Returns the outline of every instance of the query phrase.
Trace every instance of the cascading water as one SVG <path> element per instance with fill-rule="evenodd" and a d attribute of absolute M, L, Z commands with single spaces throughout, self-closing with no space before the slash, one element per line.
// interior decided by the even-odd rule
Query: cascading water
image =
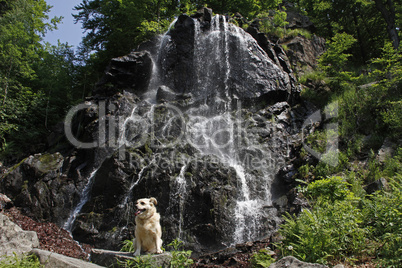
<path fill-rule="evenodd" d="M 167 31 L 162 35 L 157 38 L 159 38 L 156 53 L 151 55 L 152 63 L 152 73 L 150 83 L 149 83 L 147 92 L 143 96 L 145 100 L 153 104 L 157 103 L 156 102 L 156 96 L 158 88 L 161 84 L 160 64 L 159 63 L 164 60 L 163 59 L 164 55 L 163 56 L 164 49 L 166 45 L 169 41 L 170 39 L 170 35 L 168 35 L 171 29 L 174 25 L 178 19 L 174 19 L 172 23 L 170 25 Z"/>
<path fill-rule="evenodd" d="M 179 206 L 179 212 L 180 216 L 179 217 L 178 238 L 183 239 L 181 236 L 182 236 L 182 232 L 184 212 L 184 203 L 187 197 L 186 195 L 187 193 L 187 183 L 185 177 L 185 172 L 188 164 L 184 164 L 181 169 L 180 172 L 175 181 L 176 185 L 176 201 L 178 198 Z"/>
<path fill-rule="evenodd" d="M 108 166 L 119 170 L 114 173 L 123 192 L 108 200 L 117 204 L 101 204 L 110 211 L 109 218 L 124 217 L 115 221 L 120 227 L 128 229 L 128 224 L 134 221 L 132 204 L 135 199 L 151 194 L 165 202 L 159 204 L 162 220 L 169 236 L 207 245 L 212 236 L 218 246 L 227 245 L 261 238 L 275 227 L 276 209 L 272 207 L 271 184 L 279 168 L 274 160 L 277 156 L 268 143 L 262 141 L 259 131 L 270 133 L 271 129 L 264 129 L 268 124 L 264 122 L 256 131 L 254 118 L 245 112 L 242 106 L 242 100 L 257 99 L 280 86 L 286 87 L 286 77 L 259 46 L 255 40 L 241 29 L 229 23 L 224 16 L 216 15 L 208 22 L 183 16 L 171 24 L 171 30 L 160 37 L 157 44 L 148 51 L 153 65 L 147 91 L 128 103 L 130 108 L 119 114 L 119 132 L 117 149 L 119 157 L 133 156 L 134 168 L 125 162 L 110 161 Z M 86 202 L 84 197 L 66 224 L 70 229 L 76 217 Z M 218 162 L 217 171 L 196 169 L 204 160 L 207 164 Z M 206 201 L 201 211 L 189 211 L 199 202 Z M 96 201 L 105 199 L 99 192 Z M 91 209 L 97 205 L 93 200 Z M 91 182 L 87 188 L 90 193 Z M 208 218 L 205 222 L 201 217 Z"/>
<path fill-rule="evenodd" d="M 90 192 L 93 185 L 94 179 L 95 176 L 99 168 L 96 168 L 90 175 L 81 195 L 80 200 L 76 207 L 75 208 L 71 213 L 64 225 L 63 228 L 70 232 L 72 231 L 73 224 L 77 216 L 80 212 L 82 208 L 87 202 L 90 196 Z"/>
<path fill-rule="evenodd" d="M 239 192 L 235 210 L 234 222 L 236 226 L 232 242 L 237 243 L 254 239 L 262 235 L 263 228 L 261 224 L 261 219 L 271 212 L 273 219 L 275 211 L 269 211 L 272 207 L 270 191 L 270 186 L 274 170 L 268 163 L 262 163 L 259 172 L 258 176 L 252 174 L 253 170 L 249 167 L 250 163 L 241 159 L 243 150 L 248 150 L 256 152 L 261 156 L 259 160 L 265 162 L 264 155 L 269 157 L 270 150 L 259 145 L 255 149 L 249 144 L 242 144 L 240 135 L 242 131 L 238 129 L 241 123 L 240 107 L 233 108 L 233 96 L 230 91 L 230 80 L 231 72 L 229 39 L 235 39 L 240 53 L 246 53 L 247 42 L 256 42 L 235 26 L 227 23 L 224 16 L 216 15 L 211 22 L 211 30 L 203 32 L 198 21 L 194 19 L 195 31 L 194 44 L 195 87 L 192 91 L 195 97 L 204 100 L 203 104 L 188 111 L 188 121 L 186 125 L 191 144 L 199 150 L 203 155 L 214 155 L 223 163 L 235 169 L 238 178 Z"/>

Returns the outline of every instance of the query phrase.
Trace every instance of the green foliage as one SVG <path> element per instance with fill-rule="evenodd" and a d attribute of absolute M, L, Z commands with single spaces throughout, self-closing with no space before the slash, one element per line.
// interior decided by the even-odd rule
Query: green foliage
<path fill-rule="evenodd" d="M 133 240 L 126 240 L 121 244 L 123 244 L 122 249 L 121 247 L 120 251 L 125 252 L 134 252 L 134 247 Z"/>
<path fill-rule="evenodd" d="M 119 267 L 130 268 L 146 268 L 155 267 L 154 262 L 151 255 L 141 255 L 143 256 L 138 256 L 133 259 L 127 259 L 123 261 L 118 260 L 118 263 Z"/>
<path fill-rule="evenodd" d="M 371 197 L 366 199 L 364 208 L 365 222 L 370 228 L 371 232 L 370 238 L 376 242 L 377 242 L 376 255 L 381 256 L 379 261 L 383 266 L 390 267 L 400 267 L 402 260 L 401 258 L 402 254 L 402 176 L 400 172 L 394 178 L 389 180 L 390 192 L 382 191 L 375 192 Z"/>
<path fill-rule="evenodd" d="M 102 72 L 111 58 L 127 54 L 135 47 L 142 42 L 146 40 L 156 33 L 162 33 L 168 26 L 175 16 L 183 12 L 194 12 L 194 6 L 191 1 L 141 0 L 132 0 L 124 1 L 114 0 L 110 1 L 102 0 L 85 0 L 74 8 L 79 12 L 74 17 L 77 22 L 81 22 L 87 33 L 83 39 L 80 53 L 82 54 L 86 63 L 94 65 L 98 72 Z"/>
<path fill-rule="evenodd" d="M 178 239 L 174 239 L 168 246 L 174 248 L 171 252 L 172 256 L 170 267 L 174 268 L 189 267 L 194 262 L 190 258 L 192 251 L 184 251 L 180 249 L 184 243 Z M 150 256 L 140 256 L 132 260 L 128 260 L 123 262 L 119 262 L 120 267 L 152 267 L 153 261 Z M 134 252 L 133 240 L 125 240 L 122 247 L 120 251 L 127 252 Z"/>
<path fill-rule="evenodd" d="M 167 246 L 173 247 L 173 251 L 171 251 L 172 257 L 170 267 L 173 268 L 189 267 L 192 263 L 193 265 L 193 261 L 190 257 L 192 252 L 190 251 L 184 251 L 180 250 L 181 246 L 182 246 L 183 242 L 177 239 L 175 239 Z"/>
<path fill-rule="evenodd" d="M 251 258 L 251 263 L 252 267 L 258 268 L 263 267 L 268 267 L 273 263 L 276 261 L 272 256 L 267 253 L 269 253 L 267 249 L 261 249 L 258 253 L 254 253 Z"/>
<path fill-rule="evenodd" d="M 36 268 L 43 267 L 40 263 L 37 256 L 32 254 L 33 255 L 24 255 L 18 256 L 18 255 L 14 253 L 14 256 L 10 256 L 2 258 L 0 261 L 0 268 Z"/>
<path fill-rule="evenodd" d="M 326 263 L 335 257 L 346 257 L 351 255 L 360 253 L 365 247 L 365 237 L 368 231 L 367 229 L 361 227 L 362 217 L 361 211 L 354 205 L 354 201 L 347 199 L 334 202 L 322 201 L 316 204 L 313 210 L 304 209 L 296 219 L 288 214 L 285 218 L 285 223 L 279 231 L 281 235 L 285 237 L 282 242 L 278 245 L 283 256 L 292 255 L 304 261 L 313 262 Z"/>
<path fill-rule="evenodd" d="M 327 49 L 325 53 L 320 57 L 319 62 L 319 66 L 322 70 L 326 72 L 328 76 L 333 76 L 337 75 L 344 74 L 343 70 L 347 61 L 351 54 L 345 53 L 356 41 L 354 37 L 348 34 L 344 33 L 338 33 L 332 37 L 330 41 L 327 41 Z"/>
<path fill-rule="evenodd" d="M 343 32 L 353 36 L 357 41 L 351 48 L 351 52 L 354 62 L 366 63 L 372 58 L 378 55 L 385 39 L 390 38 L 387 31 L 388 27 L 386 21 L 389 18 L 384 18 L 381 12 L 377 9 L 375 1 L 357 0 L 340 0 L 336 1 L 326 0 L 293 0 L 297 9 L 307 15 L 313 22 L 317 29 L 316 34 L 329 40 L 338 33 Z M 397 15 L 397 25 L 401 23 L 401 16 L 399 15 L 401 11 L 401 7 L 395 3 L 396 9 L 389 9 L 389 15 L 393 13 Z M 396 1 L 387 1 L 388 4 Z"/>
<path fill-rule="evenodd" d="M 143 256 L 138 256 L 133 259 L 125 259 L 124 261 L 118 260 L 118 263 L 120 267 L 131 268 L 142 268 L 155 267 L 154 264 L 154 260 L 153 260 L 151 255 L 141 255 Z M 126 240 L 121 244 L 123 244 L 122 248 L 119 250 L 122 252 L 129 252 L 133 253 L 134 251 L 134 247 L 133 240 Z"/>
<path fill-rule="evenodd" d="M 343 178 L 338 176 L 333 176 L 335 177 L 330 177 L 326 179 L 317 180 L 313 182 L 308 185 L 306 194 L 310 199 L 317 200 L 323 200 L 333 202 L 337 200 L 343 200 L 348 197 L 352 197 L 352 194 L 349 189 L 350 183 L 345 182 Z"/>
<path fill-rule="evenodd" d="M 376 262 L 385 267 L 399 267 L 401 263 L 402 225 L 402 148 L 397 148 L 394 157 L 387 159 L 384 164 L 379 164 L 373 152 L 370 157 L 367 166 L 363 171 L 353 167 L 356 171 L 344 171 L 346 180 L 338 176 L 333 176 L 325 179 L 317 180 L 305 186 L 298 186 L 299 192 L 306 196 L 313 208 L 303 210 L 298 217 L 287 215 L 279 232 L 285 237 L 278 246 L 283 256 L 291 255 L 307 261 L 325 263 L 342 260 L 347 260 L 353 264 L 353 260 L 363 259 L 367 256 L 377 256 Z M 378 191 L 371 195 L 367 195 L 363 188 L 364 183 L 383 177 L 387 178 L 388 184 L 383 190 Z M 311 165 L 305 165 L 301 172 L 311 172 L 318 168 Z"/>
<path fill-rule="evenodd" d="M 260 31 L 272 35 L 282 38 L 300 35 L 302 35 L 308 38 L 312 36 L 307 30 L 295 29 L 287 29 L 286 27 L 289 23 L 286 21 L 287 17 L 286 11 L 280 10 L 270 10 L 269 12 L 265 12 L 261 13 L 257 16 L 260 21 Z"/>
<path fill-rule="evenodd" d="M 45 22 L 48 18 L 47 14 L 50 8 L 44 0 L 37 1 L 31 0 L 23 0 L 19 1 L 2 1 L 8 8 L 0 15 L 0 100 L 1 104 L 0 113 L 0 154 L 2 158 L 12 156 L 14 160 L 19 158 L 23 155 L 38 150 L 33 143 L 41 144 L 49 132 L 49 128 L 55 124 L 63 117 L 71 100 L 77 97 L 73 95 L 72 76 L 74 71 L 73 66 L 73 53 L 65 43 L 58 46 L 45 45 L 41 43 L 43 35 L 48 31 L 54 29 L 61 18 L 52 18 L 49 23 Z"/>
<path fill-rule="evenodd" d="M 208 0 L 204 1 L 190 1 L 195 3 L 198 8 L 203 5 L 207 5 L 208 7 L 212 8 L 215 13 L 224 14 L 233 14 L 237 12 L 241 13 L 244 16 L 250 19 L 252 19 L 256 16 L 261 12 L 265 12 L 267 10 L 273 9 L 277 9 L 282 2 L 282 0 L 274 0 L 270 1 L 260 0 L 229 0 L 225 1 L 215 0 Z"/>
<path fill-rule="evenodd" d="M 402 95 L 401 91 L 402 85 L 402 56 L 399 52 L 395 52 L 391 43 L 387 42 L 382 50 L 382 57 L 373 59 L 372 64 L 377 67 L 371 74 L 379 82 L 373 85 L 373 89 L 376 93 L 375 97 L 381 102 L 379 107 L 382 120 L 392 132 L 396 138 L 402 131 L 402 103 L 401 99 Z"/>
<path fill-rule="evenodd" d="M 339 77 L 338 91 L 332 98 L 339 102 L 340 133 L 341 137 L 348 137 L 346 143 L 350 144 L 355 139 L 349 139 L 360 133 L 371 133 L 378 136 L 384 133 L 396 140 L 401 137 L 402 129 L 402 119 L 401 114 L 402 106 L 401 99 L 402 95 L 401 90 L 402 78 L 401 69 L 402 71 L 401 56 L 397 53 L 393 52 L 392 47 L 389 43 L 385 46 L 383 56 L 374 60 L 372 66 L 374 71 L 370 73 L 371 79 L 378 81 L 370 84 L 361 86 L 357 84 L 358 80 L 346 81 Z"/>

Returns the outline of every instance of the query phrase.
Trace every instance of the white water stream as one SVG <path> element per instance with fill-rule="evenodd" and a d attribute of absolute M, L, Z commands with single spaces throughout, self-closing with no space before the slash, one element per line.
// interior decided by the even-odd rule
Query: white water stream
<path fill-rule="evenodd" d="M 194 18 L 194 52 L 193 56 L 194 64 L 194 87 L 191 91 L 192 97 L 199 105 L 186 111 L 185 119 L 186 141 L 198 150 L 201 155 L 214 155 L 222 164 L 235 169 L 238 181 L 238 196 L 233 218 L 235 229 L 231 243 L 237 243 L 257 239 L 261 236 L 262 219 L 267 217 L 267 207 L 272 207 L 270 187 L 275 169 L 265 161 L 271 152 L 263 145 L 255 144 L 248 144 L 243 141 L 241 126 L 243 119 L 240 111 L 241 107 L 235 107 L 230 86 L 230 80 L 233 73 L 231 66 L 231 60 L 244 61 L 245 59 L 231 59 L 233 42 L 236 42 L 236 50 L 241 50 L 235 55 L 247 54 L 251 42 L 257 42 L 241 29 L 227 22 L 225 16 L 217 15 L 211 21 L 211 29 L 207 30 L 202 29 L 199 21 Z M 156 55 L 152 55 L 153 69 L 148 91 L 143 96 L 149 107 L 147 112 L 139 112 L 135 106 L 130 115 L 125 119 L 120 132 L 119 142 L 120 148 L 135 147 L 137 142 L 144 143 L 135 139 L 134 135 L 153 128 L 157 89 L 164 83 L 159 64 L 163 61 L 165 45 L 172 39 L 167 32 L 160 39 Z M 184 204 L 187 197 L 187 185 L 185 174 L 189 161 L 180 168 L 180 173 L 176 178 L 174 184 L 176 192 L 171 194 L 172 198 L 178 199 L 180 215 L 178 236 L 183 236 Z M 91 174 L 83 192 L 80 201 L 65 224 L 65 228 L 71 231 L 75 219 L 88 200 L 97 168 Z M 144 166 L 132 182 L 119 207 L 124 207 L 128 204 L 134 189 L 141 181 L 143 173 L 148 166 Z M 258 160 L 262 163 L 257 169 L 250 167 L 250 163 L 242 160 L 242 155 L 245 150 L 253 150 L 258 152 L 260 156 Z M 169 132 L 173 119 L 167 122 L 161 133 Z M 145 134 L 140 137 L 147 138 Z"/>
<path fill-rule="evenodd" d="M 216 15 L 212 20 L 210 31 L 203 32 L 199 22 L 195 19 L 195 44 L 194 55 L 197 81 L 196 85 L 197 89 L 192 92 L 198 92 L 200 98 L 211 100 L 206 106 L 189 110 L 187 129 L 191 138 L 192 145 L 205 155 L 215 155 L 223 163 L 233 168 L 236 172 L 238 179 L 238 189 L 239 193 L 234 215 L 235 229 L 233 236 L 233 243 L 239 243 L 257 238 L 261 224 L 261 220 L 265 212 L 264 208 L 271 206 L 270 183 L 272 179 L 272 170 L 262 167 L 261 177 L 252 174 L 248 163 L 240 160 L 240 154 L 245 145 L 240 143 L 240 136 L 239 125 L 241 120 L 238 111 L 234 111 L 229 88 L 231 72 L 229 39 L 237 40 L 238 49 L 248 50 L 248 42 L 257 42 L 236 26 L 227 23 L 225 16 Z M 264 188 L 256 193 L 255 188 Z M 259 148 L 263 153 L 265 148 Z"/>

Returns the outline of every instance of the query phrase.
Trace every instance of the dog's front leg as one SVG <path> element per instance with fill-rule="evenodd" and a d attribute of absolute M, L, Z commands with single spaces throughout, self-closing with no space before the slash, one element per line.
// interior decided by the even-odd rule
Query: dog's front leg
<path fill-rule="evenodd" d="M 135 249 L 134 256 L 140 256 L 141 250 L 141 243 L 140 239 L 136 238 L 135 238 L 133 242 L 134 244 L 135 242 Z"/>
<path fill-rule="evenodd" d="M 160 254 L 163 253 L 162 248 L 161 250 L 162 245 L 162 241 L 161 239 L 157 237 L 156 240 L 156 254 Z"/>

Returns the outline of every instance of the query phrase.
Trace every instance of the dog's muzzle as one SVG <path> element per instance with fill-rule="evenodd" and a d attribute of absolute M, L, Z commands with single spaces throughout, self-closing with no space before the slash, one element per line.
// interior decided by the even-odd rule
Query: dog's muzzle
<path fill-rule="evenodd" d="M 146 211 L 146 209 L 138 209 L 136 213 L 135 212 L 135 216 L 137 216 L 142 213 Z"/>

